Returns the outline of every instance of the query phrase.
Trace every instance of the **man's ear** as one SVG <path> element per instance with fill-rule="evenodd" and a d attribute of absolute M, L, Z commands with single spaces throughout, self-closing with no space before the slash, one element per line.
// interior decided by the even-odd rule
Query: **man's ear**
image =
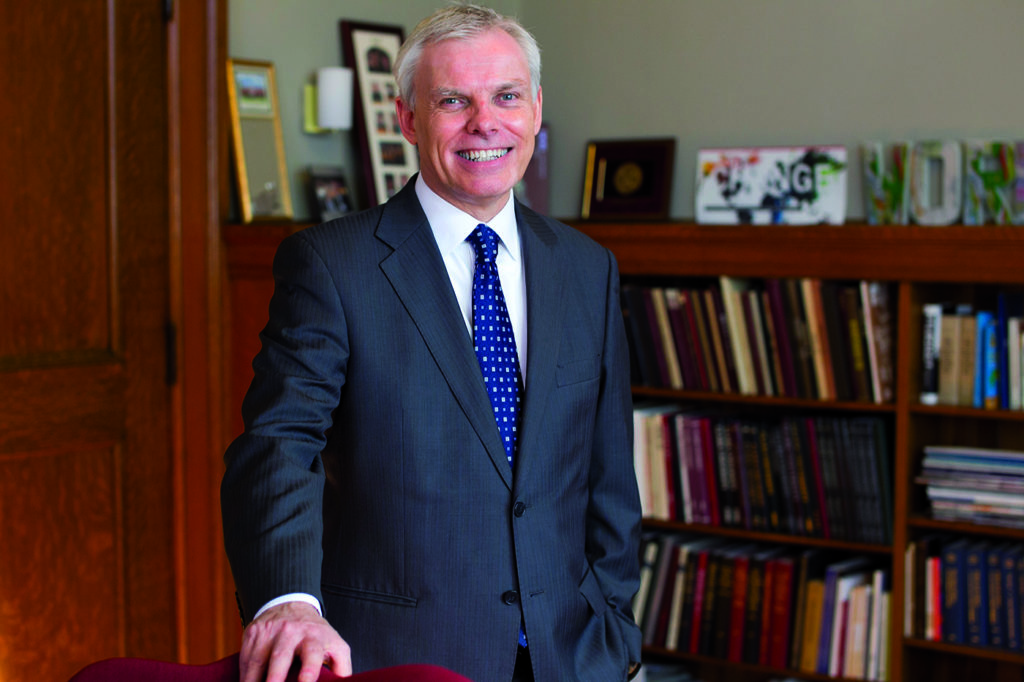
<path fill-rule="evenodd" d="M 414 111 L 407 106 L 403 99 L 399 97 L 395 101 L 395 106 L 399 124 L 403 135 L 408 142 L 414 146 L 417 144 L 416 137 Z"/>
<path fill-rule="evenodd" d="M 535 128 L 534 135 L 536 136 L 539 132 L 543 121 L 542 116 L 542 88 L 538 87 L 536 102 L 534 103 L 535 111 Z"/>

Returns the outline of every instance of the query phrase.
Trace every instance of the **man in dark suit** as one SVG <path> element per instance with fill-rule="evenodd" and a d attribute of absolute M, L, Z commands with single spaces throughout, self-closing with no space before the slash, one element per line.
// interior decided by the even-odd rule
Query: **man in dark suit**
<path fill-rule="evenodd" d="M 461 5 L 441 10 L 416 27 L 395 61 L 400 95 L 396 105 L 403 135 L 418 148 L 421 172 L 386 204 L 296 233 L 282 244 L 275 260 L 276 288 L 243 410 L 247 429 L 227 451 L 222 497 L 225 539 L 246 627 L 241 651 L 243 680 L 281 679 L 295 657 L 302 659 L 301 681 L 314 680 L 322 663 L 340 674 L 409 662 L 441 664 L 475 680 L 623 680 L 640 656 L 640 636 L 629 605 L 638 585 L 639 500 L 633 468 L 628 356 L 619 305 L 617 265 L 609 252 L 574 230 L 517 204 L 510 190 L 525 172 L 541 122 L 540 57 L 535 41 L 517 22 L 480 7 Z M 510 407 L 494 389 L 494 358 L 482 340 L 492 302 L 503 334 Z M 496 265 L 499 282 L 483 278 Z"/>

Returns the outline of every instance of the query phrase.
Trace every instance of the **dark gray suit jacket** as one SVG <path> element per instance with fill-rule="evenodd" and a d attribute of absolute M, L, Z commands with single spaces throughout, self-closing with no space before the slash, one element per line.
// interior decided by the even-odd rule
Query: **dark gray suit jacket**
<path fill-rule="evenodd" d="M 479 681 L 511 679 L 521 619 L 525 624 L 537 681 L 623 680 L 629 663 L 640 659 L 640 638 L 629 603 L 638 586 L 639 501 L 633 468 L 628 356 L 619 303 L 617 265 L 609 252 L 576 231 L 516 204 L 527 285 L 528 361 L 514 476 L 507 463 L 471 341 L 431 230 L 410 183 L 386 205 L 299 232 L 282 243 L 274 263 L 276 286 L 252 384 L 243 405 L 246 430 L 227 450 L 222 505 L 226 544 L 245 619 L 269 599 L 291 592 L 307 592 L 320 598 L 326 617 L 351 646 L 355 671 L 409 662 L 441 664 Z"/>

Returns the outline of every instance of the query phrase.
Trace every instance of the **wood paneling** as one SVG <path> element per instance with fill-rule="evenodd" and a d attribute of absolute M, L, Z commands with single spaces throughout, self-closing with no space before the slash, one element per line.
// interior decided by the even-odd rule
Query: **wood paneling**
<path fill-rule="evenodd" d="M 4 273 L 0 293 L 0 356 L 45 355 L 64 351 L 103 348 L 109 346 L 110 229 L 81 229 L 86 226 L 108 226 L 109 164 L 106 135 L 108 62 L 103 37 L 109 35 L 104 2 L 75 3 L 73 13 L 52 0 L 37 11 L 25 11 L 15 3 L 5 3 L 0 17 L 6 31 L 0 43 L 0 62 L 9 66 L 0 70 L 0 118 L 4 129 L 0 134 L 0 154 L 6 199 L 0 203 L 0 225 L 4 225 L 0 251 L 0 268 Z M 45 150 L 39 147 L 40 140 L 48 141 Z"/>
<path fill-rule="evenodd" d="M 30 3 L 3 3 L 0 12 L 2 64 L 17 67 L 0 69 L 0 159 L 0 300 L 0 616 L 0 669 L 0 680 L 64 681 L 87 663 L 108 656 L 125 655 L 172 659 L 176 651 L 172 476 L 165 338 L 168 310 L 168 194 L 166 40 L 161 3 L 126 0 L 41 0 Z"/>
<path fill-rule="evenodd" d="M 37 452 L 29 455 L 0 457 L 0 547 L 21 549 L 18 555 L 6 554 L 0 574 L 0 666 L 2 671 L 34 671 L 32 677 L 0 673 L 3 679 L 59 679 L 64 672 L 58 660 L 89 661 L 99 652 L 121 650 L 119 606 L 124 602 L 124 582 L 118 578 L 123 558 L 121 554 L 120 519 L 122 512 L 118 481 L 120 465 L 115 449 L 75 449 L 71 451 Z M 43 642 L 59 643 L 60 656 L 46 657 L 39 655 L 48 648 Z M 24 523 L 25 510 L 32 510 L 32 523 Z M 73 604 L 70 618 L 66 605 Z"/>

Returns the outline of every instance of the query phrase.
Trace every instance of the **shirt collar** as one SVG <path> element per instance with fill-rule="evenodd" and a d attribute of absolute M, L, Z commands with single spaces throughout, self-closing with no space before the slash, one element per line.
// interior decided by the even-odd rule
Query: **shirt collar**
<path fill-rule="evenodd" d="M 415 191 L 433 232 L 441 254 L 453 253 L 466 239 L 481 222 L 477 219 L 446 201 L 427 186 L 421 175 L 418 175 L 415 184 Z M 495 231 L 510 256 L 518 262 L 520 255 L 519 235 L 515 215 L 514 200 L 510 189 L 507 202 L 495 217 L 486 224 Z"/>

